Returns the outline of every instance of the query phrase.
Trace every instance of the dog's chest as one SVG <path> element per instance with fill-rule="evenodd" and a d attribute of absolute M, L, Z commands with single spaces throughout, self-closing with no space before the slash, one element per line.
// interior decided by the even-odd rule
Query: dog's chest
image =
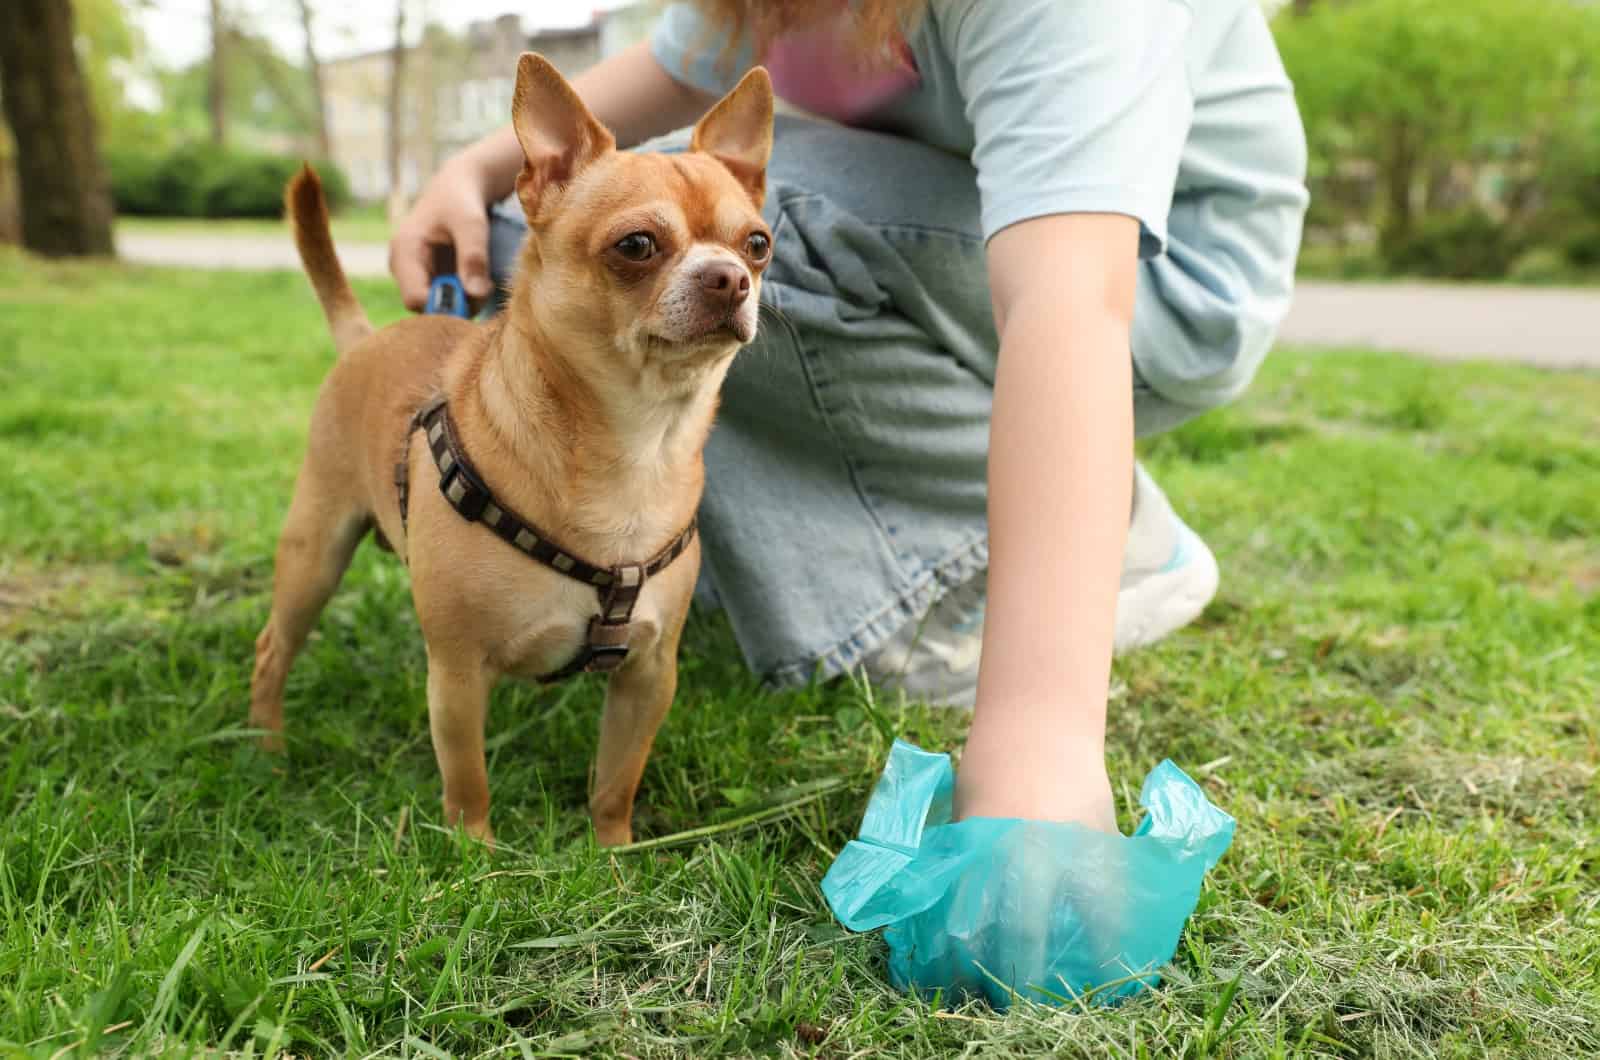
<path fill-rule="evenodd" d="M 568 666 L 584 649 L 591 620 L 601 612 L 600 597 L 593 588 L 567 579 L 565 584 L 552 584 L 546 579 L 531 579 L 523 592 L 512 592 L 507 604 L 505 619 L 489 643 L 491 662 L 506 675 L 529 680 L 544 679 Z M 647 583 L 635 607 L 628 640 L 629 652 L 641 650 L 654 639 L 660 627 L 657 595 Z"/>

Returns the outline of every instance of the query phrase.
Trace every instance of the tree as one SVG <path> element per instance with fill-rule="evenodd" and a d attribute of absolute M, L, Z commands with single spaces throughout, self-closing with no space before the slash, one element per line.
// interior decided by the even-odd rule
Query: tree
<path fill-rule="evenodd" d="M 404 37 L 406 0 L 395 0 L 394 36 L 391 52 L 388 91 L 387 122 L 387 157 L 390 197 L 396 203 L 402 192 L 403 120 L 404 85 L 403 81 L 406 53 Z"/>
<path fill-rule="evenodd" d="M 15 169 L 15 146 L 8 130 L 0 123 L 0 244 L 20 243 L 21 238 L 20 210 Z"/>
<path fill-rule="evenodd" d="M 222 7 L 222 0 L 210 0 L 210 16 L 211 50 L 208 74 L 208 104 L 212 142 L 218 147 L 225 146 L 227 130 L 227 41 L 228 31 Z"/>
<path fill-rule="evenodd" d="M 298 4 L 304 37 L 305 62 L 313 98 L 313 115 L 319 158 L 331 159 L 332 151 L 320 60 L 315 45 L 313 29 L 313 12 L 310 0 L 298 0 Z"/>
<path fill-rule="evenodd" d="M 1278 45 L 1293 80 L 1310 141 L 1315 176 L 1326 178 L 1338 160 L 1360 160 L 1375 165 L 1380 193 L 1382 243 L 1388 247 L 1406 240 L 1441 192 L 1457 182 L 1442 178 L 1490 165 L 1503 174 L 1540 173 L 1553 148 L 1582 136 L 1574 122 L 1593 111 L 1600 89 L 1594 56 L 1600 53 L 1600 9 L 1561 0 L 1348 0 L 1315 3 L 1306 14 L 1277 19 Z M 1515 216 L 1517 202 L 1504 203 Z"/>
<path fill-rule="evenodd" d="M 60 0 L 6 0 L 0 4 L 0 95 L 16 145 L 23 244 L 38 253 L 55 256 L 112 254 L 113 211 L 105 170 L 99 153 L 90 94 L 78 62 L 73 6 Z"/>
<path fill-rule="evenodd" d="M 226 48 L 228 68 L 224 119 L 230 145 L 248 146 L 264 137 L 279 141 L 286 137 L 316 138 L 315 108 L 309 81 L 302 68 L 276 52 L 268 39 L 230 24 Z M 210 63 L 207 57 L 181 69 L 160 71 L 154 76 L 163 102 L 158 116 L 161 142 L 184 142 L 210 139 Z M 130 147 L 149 146 L 149 136 L 143 144 L 126 144 Z"/>
<path fill-rule="evenodd" d="M 124 0 L 72 0 L 77 48 L 84 76 L 89 86 L 94 113 L 103 142 L 111 142 L 114 131 L 124 126 L 132 126 L 131 136 L 137 137 L 151 125 L 151 116 L 130 104 L 125 97 L 125 78 L 131 72 L 145 73 L 145 41 L 137 24 L 129 20 Z"/>

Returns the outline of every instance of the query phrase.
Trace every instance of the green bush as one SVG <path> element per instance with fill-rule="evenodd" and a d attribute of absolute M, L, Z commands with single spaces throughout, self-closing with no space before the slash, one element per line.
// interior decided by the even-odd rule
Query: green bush
<path fill-rule="evenodd" d="M 220 218 L 281 216 L 283 187 L 301 164 L 300 159 L 266 154 L 224 150 L 207 145 L 187 145 L 163 154 L 134 151 L 114 152 L 107 157 L 117 212 L 132 215 Z M 316 164 L 332 209 L 338 209 L 349 200 L 349 185 L 341 170 L 328 163 Z"/>
<path fill-rule="evenodd" d="M 1497 279 L 1506 277 L 1522 249 L 1504 225 L 1480 211 L 1468 210 L 1428 218 L 1417 225 L 1406 235 L 1386 240 L 1382 248 L 1383 258 L 1393 272 L 1443 279 Z"/>
<path fill-rule="evenodd" d="M 1297 272 L 1302 277 L 1316 279 L 1353 281 L 1374 279 L 1386 276 L 1389 268 L 1372 248 L 1365 245 L 1350 247 L 1308 241 L 1301 249 L 1297 265 Z"/>
<path fill-rule="evenodd" d="M 1381 255 L 1387 264 L 1437 276 L 1504 276 L 1520 250 L 1532 245 L 1558 245 L 1600 206 L 1600 69 L 1600 5 L 1552 0 L 1323 0 L 1286 8 L 1274 21 L 1275 36 L 1295 86 L 1311 149 L 1312 226 L 1340 234 L 1355 224 L 1378 231 Z M 1503 220 L 1493 224 L 1480 208 Z"/>
<path fill-rule="evenodd" d="M 141 215 L 180 215 L 187 213 L 187 197 L 183 181 L 175 168 L 168 165 L 165 158 L 151 153 L 130 151 L 112 151 L 107 154 L 106 161 L 117 211 L 122 214 Z"/>
<path fill-rule="evenodd" d="M 1579 268 L 1590 269 L 1600 268 L 1600 222 L 1596 222 L 1571 232 L 1563 242 L 1563 252 L 1568 263 Z"/>
<path fill-rule="evenodd" d="M 1519 284 L 1538 285 L 1560 284 L 1572 280 L 1573 271 L 1562 251 L 1554 247 L 1540 246 L 1531 249 L 1519 256 L 1508 271 L 1507 278 Z"/>

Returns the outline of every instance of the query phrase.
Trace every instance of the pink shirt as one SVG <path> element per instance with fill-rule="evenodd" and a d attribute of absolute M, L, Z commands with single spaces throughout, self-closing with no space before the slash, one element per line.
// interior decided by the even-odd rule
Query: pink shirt
<path fill-rule="evenodd" d="M 920 84 L 920 75 L 911 49 L 899 35 L 891 44 L 893 63 L 864 72 L 852 55 L 852 43 L 848 38 L 847 15 L 843 14 L 824 25 L 784 35 L 771 45 L 764 58 L 778 96 L 814 114 L 848 124 L 854 123 Z"/>

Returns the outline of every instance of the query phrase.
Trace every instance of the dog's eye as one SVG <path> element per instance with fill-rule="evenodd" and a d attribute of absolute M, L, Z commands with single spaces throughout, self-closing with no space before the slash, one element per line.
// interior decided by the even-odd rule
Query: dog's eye
<path fill-rule="evenodd" d="M 646 261 L 656 253 L 657 247 L 655 239 L 647 233 L 637 232 L 626 236 L 615 244 L 615 249 L 625 258 L 631 261 L 640 262 Z"/>
<path fill-rule="evenodd" d="M 749 236 L 746 245 L 746 253 L 752 259 L 759 262 L 765 260 L 771 251 L 771 241 L 764 233 L 756 232 Z"/>

